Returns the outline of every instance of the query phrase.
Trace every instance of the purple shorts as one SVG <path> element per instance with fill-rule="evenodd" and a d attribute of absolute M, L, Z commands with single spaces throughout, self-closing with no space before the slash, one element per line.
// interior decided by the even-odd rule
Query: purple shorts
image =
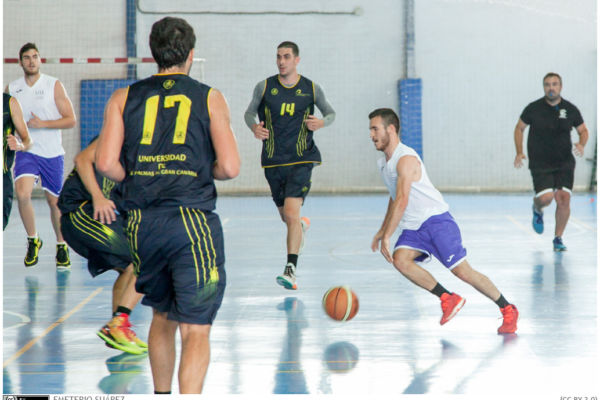
<path fill-rule="evenodd" d="M 64 156 L 60 156 L 51 158 L 45 158 L 31 153 L 18 151 L 16 154 L 14 168 L 14 176 L 15 181 L 24 176 L 31 176 L 36 177 L 35 184 L 40 178 L 42 188 L 54 196 L 58 197 L 62 188 L 63 183 L 64 163 Z"/>
<path fill-rule="evenodd" d="M 453 269 L 466 258 L 466 250 L 463 246 L 459 228 L 455 221 L 448 211 L 445 213 L 433 216 L 428 219 L 420 226 L 418 230 L 403 230 L 395 245 L 394 250 L 402 248 L 414 249 L 424 254 L 417 256 L 414 261 L 429 261 L 432 255 L 436 257 L 447 269 Z"/>

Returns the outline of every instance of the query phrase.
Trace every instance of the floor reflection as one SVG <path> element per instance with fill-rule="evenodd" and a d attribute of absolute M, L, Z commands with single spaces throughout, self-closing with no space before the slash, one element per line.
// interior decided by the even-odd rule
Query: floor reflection
<path fill-rule="evenodd" d="M 300 352 L 302 341 L 302 329 L 306 328 L 308 324 L 303 314 L 304 308 L 303 302 L 295 297 L 288 297 L 276 307 L 286 313 L 287 325 L 286 334 L 275 377 L 275 387 L 272 393 L 279 394 L 309 394 L 305 376 L 301 365 Z"/>

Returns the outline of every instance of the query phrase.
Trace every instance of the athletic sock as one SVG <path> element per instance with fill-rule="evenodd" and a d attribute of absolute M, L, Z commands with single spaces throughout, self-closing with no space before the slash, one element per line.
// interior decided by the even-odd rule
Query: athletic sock
<path fill-rule="evenodd" d="M 37 232 L 32 236 L 27 236 L 28 239 L 36 239 L 38 238 L 38 234 Z"/>
<path fill-rule="evenodd" d="M 118 306 L 117 310 L 113 313 L 113 317 L 116 316 L 118 316 L 120 314 L 125 314 L 129 316 L 130 315 L 132 310 L 128 308 L 122 306 Z"/>
<path fill-rule="evenodd" d="M 440 297 L 445 293 L 451 294 L 450 293 L 449 291 L 448 291 L 442 286 L 438 283 L 436 285 L 430 292 L 435 295 L 439 297 Z"/>
<path fill-rule="evenodd" d="M 501 308 L 503 308 L 509 305 L 509 304 L 502 294 L 501 294 L 498 300 L 495 301 L 496 304 Z"/>
<path fill-rule="evenodd" d="M 57 242 L 57 245 L 65 245 L 66 247 L 67 243 L 64 241 L 60 242 Z"/>
<path fill-rule="evenodd" d="M 296 254 L 288 254 L 287 259 L 287 263 L 292 263 L 296 268 L 298 260 L 298 255 Z"/>
<path fill-rule="evenodd" d="M 171 394 L 171 391 L 161 392 L 163 391 L 158 391 L 154 390 L 154 394 Z"/>

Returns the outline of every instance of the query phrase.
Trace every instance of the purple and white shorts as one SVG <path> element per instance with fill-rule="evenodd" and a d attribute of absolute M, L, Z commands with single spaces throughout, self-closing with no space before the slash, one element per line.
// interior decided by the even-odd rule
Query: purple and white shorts
<path fill-rule="evenodd" d="M 62 188 L 63 183 L 64 165 L 64 155 L 51 158 L 45 158 L 31 153 L 18 151 L 16 154 L 14 168 L 14 177 L 15 181 L 22 177 L 29 176 L 37 177 L 35 183 L 40 179 L 42 188 L 54 196 L 58 197 Z"/>
<path fill-rule="evenodd" d="M 413 249 L 424 253 L 414 259 L 417 262 L 426 262 L 430 261 L 432 255 L 436 258 L 447 268 L 451 270 L 463 261 L 466 257 L 466 250 L 462 244 L 462 240 L 459 228 L 455 221 L 449 212 L 433 216 L 429 218 L 420 226 L 418 230 L 403 230 L 395 244 L 394 251 L 400 248 L 404 248 Z"/>

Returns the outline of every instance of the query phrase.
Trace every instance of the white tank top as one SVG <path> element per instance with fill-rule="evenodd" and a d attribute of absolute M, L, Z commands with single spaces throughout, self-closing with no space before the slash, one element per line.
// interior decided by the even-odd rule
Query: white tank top
<path fill-rule="evenodd" d="M 41 73 L 40 77 L 35 84 L 31 87 L 27 84 L 24 77 L 16 80 L 9 84 L 9 93 L 18 99 L 22 107 L 25 121 L 29 121 L 32 117 L 32 112 L 42 120 L 55 120 L 63 118 L 56 106 L 54 95 L 54 89 L 57 78 L 52 77 Z M 65 154 L 62 144 L 62 134 L 60 129 L 39 129 L 29 128 L 30 135 L 34 142 L 28 152 L 47 158 L 52 158 Z"/>
<path fill-rule="evenodd" d="M 398 180 L 397 165 L 400 159 L 405 156 L 414 156 L 418 159 L 421 169 L 421 177 L 419 181 L 412 183 L 407 206 L 398 227 L 400 229 L 406 229 L 415 230 L 419 228 L 423 222 L 432 216 L 441 214 L 449 210 L 449 206 L 444 200 L 441 194 L 433 185 L 428 177 L 424 164 L 417 153 L 411 148 L 401 143 L 399 143 L 390 160 L 386 161 L 385 157 L 378 160 L 378 164 L 383 180 L 389 191 L 391 198 L 395 201 Z"/>

